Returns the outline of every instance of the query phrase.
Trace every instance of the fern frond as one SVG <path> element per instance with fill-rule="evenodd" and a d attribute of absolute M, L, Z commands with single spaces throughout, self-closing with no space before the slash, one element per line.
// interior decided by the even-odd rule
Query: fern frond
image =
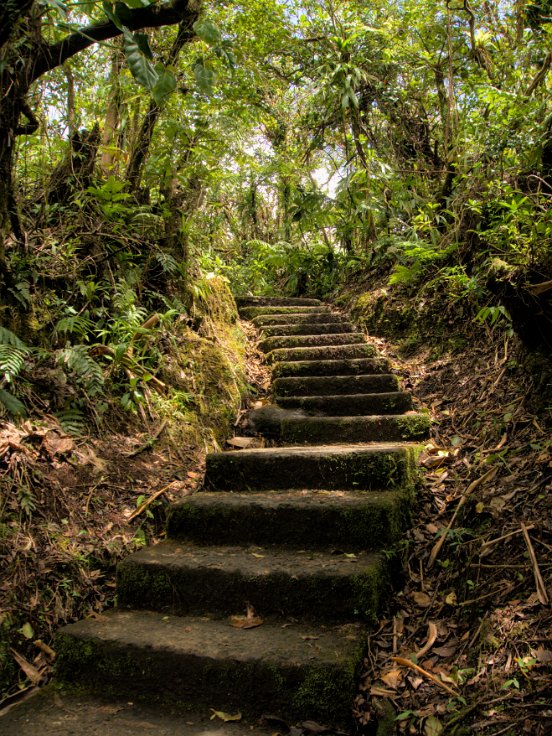
<path fill-rule="evenodd" d="M 91 396 L 97 395 L 103 390 L 104 382 L 103 372 L 101 366 L 89 355 L 87 346 L 81 345 L 75 345 L 58 351 L 57 356 L 57 363 L 63 367 L 66 367 L 74 373 L 82 383 L 85 390 Z"/>
<path fill-rule="evenodd" d="M 13 382 L 13 379 L 20 373 L 24 366 L 26 357 L 28 352 L 6 344 L 0 344 L 0 372 L 8 383 Z"/>
<path fill-rule="evenodd" d="M 4 327 L 0 326 L 0 344 L 7 345 L 17 348 L 19 350 L 28 354 L 30 350 L 20 338 L 8 329 Z"/>
<path fill-rule="evenodd" d="M 82 435 L 86 426 L 86 419 L 83 413 L 79 408 L 72 406 L 67 406 L 57 412 L 56 417 L 65 433 L 70 435 L 77 436 Z"/>
<path fill-rule="evenodd" d="M 9 392 L 3 389 L 0 389 L 0 408 L 5 409 L 10 415 L 26 416 L 26 410 L 24 404 L 19 399 Z"/>

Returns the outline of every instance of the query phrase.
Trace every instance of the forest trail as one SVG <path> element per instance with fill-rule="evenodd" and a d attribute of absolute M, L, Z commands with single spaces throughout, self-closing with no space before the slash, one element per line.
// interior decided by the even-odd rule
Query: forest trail
<path fill-rule="evenodd" d="M 428 436 L 429 417 L 411 411 L 411 396 L 401 390 L 389 366 L 342 315 L 316 300 L 252 298 L 239 301 L 241 317 L 252 320 L 261 333 L 260 345 L 272 367 L 273 403 L 250 411 L 249 426 L 264 437 L 265 446 L 209 454 L 203 490 L 170 509 L 167 540 L 130 556 L 118 566 L 118 609 L 65 627 L 57 638 L 57 680 L 99 695 L 190 708 L 208 715 L 211 709 L 252 720 L 269 713 L 290 722 L 312 720 L 345 728 L 350 725 L 356 678 L 362 659 L 365 626 L 376 619 L 379 602 L 389 587 L 394 565 L 384 552 L 398 542 L 407 525 L 415 481 L 416 442 Z M 28 734 L 24 707 L 2 722 L 7 734 Z M 79 733 L 96 733 L 86 729 L 86 709 L 81 709 L 84 718 Z M 120 734 L 114 721 L 109 732 Z"/>

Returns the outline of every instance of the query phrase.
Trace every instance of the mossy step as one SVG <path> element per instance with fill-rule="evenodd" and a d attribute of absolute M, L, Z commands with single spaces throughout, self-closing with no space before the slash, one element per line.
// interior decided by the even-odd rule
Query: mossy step
<path fill-rule="evenodd" d="M 89 619 L 64 627 L 58 635 L 55 645 L 57 655 L 56 672 L 59 680 L 99 693 L 152 703 L 175 704 L 184 709 L 191 704 L 233 713 L 240 711 L 246 717 L 269 713 L 291 720 L 313 719 L 337 725 L 349 725 L 357 671 L 362 661 L 363 641 L 362 628 L 353 624 L 329 627 L 296 625 L 282 626 L 282 621 L 268 622 L 254 629 L 234 629 L 228 621 L 194 617 L 183 618 L 154 612 L 114 610 L 94 619 Z"/>
<path fill-rule="evenodd" d="M 271 337 L 293 335 L 312 335 L 321 334 L 354 333 L 358 329 L 348 321 L 329 321 L 324 323 L 306 324 L 299 323 L 293 324 L 284 324 L 267 326 L 260 328 L 264 337 Z"/>
<path fill-rule="evenodd" d="M 382 554 L 358 552 L 351 556 L 316 550 L 286 550 L 255 546 L 199 546 L 189 542 L 168 540 L 139 551 L 119 564 L 117 571 L 118 606 L 158 610 L 179 615 L 200 615 L 206 612 L 222 616 L 243 613 L 247 601 L 261 617 L 279 615 L 313 621 L 349 621 L 354 620 L 375 621 L 387 571 Z"/>
<path fill-rule="evenodd" d="M 317 306 L 323 303 L 318 299 L 313 298 L 291 297 L 278 297 L 256 296 L 247 296 L 245 297 L 238 297 L 235 299 L 238 308 L 244 307 L 261 306 Z"/>
<path fill-rule="evenodd" d="M 329 307 L 321 305 L 322 306 L 264 306 L 242 307 L 239 311 L 240 316 L 244 319 L 250 320 L 260 315 L 283 315 L 300 314 L 304 315 L 321 314 L 327 314 L 331 312 Z"/>
<path fill-rule="evenodd" d="M 276 314 L 260 315 L 251 319 L 255 326 L 259 329 L 266 326 L 272 326 L 280 324 L 314 324 L 337 320 L 345 318 L 341 314 L 331 311 L 326 311 L 319 313 L 294 313 Z"/>
<path fill-rule="evenodd" d="M 257 347 L 266 353 L 280 349 L 289 349 L 307 347 L 325 346 L 346 345 L 351 345 L 364 343 L 366 337 L 361 333 L 332 333 L 328 334 L 304 335 L 277 336 L 269 337 L 260 341 Z"/>
<path fill-rule="evenodd" d="M 283 361 L 275 363 L 272 367 L 272 378 L 292 376 L 318 376 L 341 375 L 350 375 L 390 373 L 390 363 L 388 359 L 379 357 L 363 358 L 318 360 L 298 360 L 290 362 Z"/>
<path fill-rule="evenodd" d="M 205 545 L 212 544 L 213 540 L 226 545 L 244 544 L 269 545 L 290 549 L 332 548 L 348 552 L 360 550 L 375 550 L 385 546 L 389 547 L 399 539 L 409 517 L 409 500 L 407 494 L 396 491 L 361 493 L 353 491 L 330 491 L 303 490 L 299 491 L 233 492 L 199 492 L 170 507 L 167 532 L 171 538 L 184 539 Z"/>
<path fill-rule="evenodd" d="M 281 442 L 293 444 L 301 443 L 364 442 L 386 442 L 419 441 L 429 437 L 430 424 L 428 414 L 412 414 L 402 415 L 351 416 L 341 417 L 313 417 L 284 420 L 281 425 L 280 438 Z"/>
<path fill-rule="evenodd" d="M 369 446 L 335 445 L 310 447 L 268 448 L 234 451 L 208 454 L 206 461 L 205 488 L 215 490 L 228 491 L 301 489 L 388 490 L 410 484 L 415 453 L 413 446 L 395 444 L 380 443 Z"/>
<path fill-rule="evenodd" d="M 398 414 L 412 409 L 412 399 L 410 393 L 399 391 L 379 393 L 303 396 L 275 396 L 275 403 L 285 409 L 299 409 L 309 414 L 325 414 L 331 416 L 351 416 L 387 414 Z"/>
<path fill-rule="evenodd" d="M 399 386 L 398 378 L 392 374 L 371 374 L 355 376 L 321 376 L 289 377 L 275 378 L 272 383 L 272 392 L 277 397 L 292 396 L 326 395 L 339 394 L 353 394 L 358 393 L 362 394 L 382 392 L 393 392 L 398 390 Z"/>
<path fill-rule="evenodd" d="M 278 362 L 301 361 L 338 360 L 375 357 L 375 349 L 372 345 L 365 343 L 357 343 L 359 344 L 331 345 L 309 347 L 287 348 L 273 349 L 267 356 L 267 360 L 273 363 Z"/>

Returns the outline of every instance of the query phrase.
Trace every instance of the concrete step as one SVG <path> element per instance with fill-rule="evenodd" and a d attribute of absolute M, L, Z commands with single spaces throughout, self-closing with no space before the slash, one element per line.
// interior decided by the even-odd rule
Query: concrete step
<path fill-rule="evenodd" d="M 321 305 L 319 306 L 260 306 L 242 307 L 239 311 L 240 316 L 244 319 L 252 319 L 261 315 L 285 315 L 300 314 L 305 316 L 312 315 L 328 314 L 332 311 L 329 307 Z"/>
<path fill-rule="evenodd" d="M 430 422 L 428 414 L 413 413 L 397 415 L 349 416 L 310 416 L 301 411 L 285 409 L 272 405 L 268 405 L 250 412 L 248 416 L 251 428 L 269 438 L 275 439 L 284 444 L 316 444 L 419 441 L 429 437 Z"/>
<path fill-rule="evenodd" d="M 307 413 L 324 414 L 331 416 L 350 416 L 386 414 L 399 414 L 412 409 L 412 399 L 409 393 L 398 391 L 393 392 L 360 394 L 348 394 L 328 396 L 286 396 L 276 397 L 276 404 L 285 409 L 299 409 Z"/>
<path fill-rule="evenodd" d="M 328 334 L 304 335 L 277 336 L 265 338 L 258 343 L 258 348 L 267 353 L 279 349 L 289 349 L 307 347 L 362 344 L 365 340 L 364 335 L 360 333 L 332 333 Z"/>
<path fill-rule="evenodd" d="M 270 448 L 243 450 L 209 454 L 206 460 L 205 488 L 215 490 L 227 490 L 247 491 L 296 489 L 387 490 L 409 484 L 412 476 L 414 449 L 408 445 L 380 443 L 368 446 L 346 445 L 334 445 L 310 447 Z"/>
<path fill-rule="evenodd" d="M 239 722 L 225 723 L 217 719 L 211 721 L 212 711 L 208 708 L 190 710 L 188 706 L 184 712 L 182 707 L 135 702 L 135 699 L 115 700 L 106 698 L 103 693 L 95 696 L 74 692 L 70 685 L 63 687 L 54 682 L 26 696 L 17 706 L 0 712 L 0 733 L 4 736 L 91 736 L 110 736 L 186 736 L 274 736 L 274 728 L 244 718 Z"/>
<path fill-rule="evenodd" d="M 201 615 L 207 612 L 221 616 L 243 613 L 248 602 L 262 618 L 276 615 L 299 618 L 303 621 L 327 621 L 340 622 L 356 620 L 375 621 L 387 571 L 383 556 L 365 552 L 333 554 L 318 550 L 287 550 L 255 546 L 199 546 L 189 542 L 167 540 L 128 557 L 117 567 L 117 592 L 119 607 L 165 611 L 177 615 Z"/>
<path fill-rule="evenodd" d="M 345 321 L 327 321 L 329 322 L 311 324 L 293 323 L 265 326 L 260 329 L 264 337 L 295 335 L 310 335 L 323 334 L 352 333 L 357 332 L 357 328 L 349 322 Z"/>
<path fill-rule="evenodd" d="M 355 675 L 362 661 L 364 647 L 362 629 L 356 625 L 313 627 L 293 624 L 283 627 L 281 621 L 249 629 L 234 629 L 228 621 L 194 617 L 183 618 L 154 612 L 115 610 L 92 619 L 87 619 L 62 628 L 55 643 L 57 658 L 56 670 L 58 679 L 89 691 L 105 694 L 115 693 L 132 701 L 160 702 L 166 706 L 177 703 L 184 711 L 187 706 L 213 708 L 231 713 L 239 711 L 246 717 L 270 713 L 285 719 L 312 719 L 347 727 L 351 718 L 351 705 L 355 690 Z"/>
<path fill-rule="evenodd" d="M 390 372 L 390 364 L 387 359 L 379 357 L 364 358 L 337 359 L 323 360 L 298 360 L 290 362 L 283 361 L 275 363 L 272 368 L 272 378 L 292 376 L 319 376 L 344 375 L 377 374 Z"/>
<path fill-rule="evenodd" d="M 339 360 L 355 358 L 369 358 L 375 356 L 375 347 L 366 343 L 359 343 L 355 344 L 317 346 L 313 347 L 283 348 L 273 350 L 267 354 L 267 361 L 272 363 L 276 362 L 305 361 L 334 360 Z"/>
<path fill-rule="evenodd" d="M 272 391 L 275 396 L 298 396 L 323 395 L 388 392 L 398 391 L 399 385 L 398 378 L 392 374 L 368 374 L 370 375 L 346 376 L 321 376 L 289 377 L 275 378 L 272 383 Z"/>
<path fill-rule="evenodd" d="M 323 303 L 318 299 L 313 298 L 289 297 L 245 296 L 245 297 L 236 297 L 236 303 L 239 308 L 243 307 L 264 306 L 318 306 Z"/>
<path fill-rule="evenodd" d="M 256 327 L 259 328 L 281 324 L 315 324 L 328 321 L 332 321 L 346 319 L 341 314 L 333 311 L 326 311 L 319 313 L 300 313 L 294 312 L 282 314 L 277 314 L 259 315 L 251 320 Z"/>
<path fill-rule="evenodd" d="M 242 545 L 279 546 L 286 549 L 331 548 L 348 552 L 376 549 L 394 544 L 400 537 L 408 517 L 408 504 L 403 493 L 396 491 L 361 493 L 354 491 L 332 491 L 302 490 L 298 491 L 234 492 L 199 492 L 172 506 L 169 511 L 167 535 L 172 538 L 189 540 L 197 544 L 210 545 L 215 539 L 219 545 Z"/>

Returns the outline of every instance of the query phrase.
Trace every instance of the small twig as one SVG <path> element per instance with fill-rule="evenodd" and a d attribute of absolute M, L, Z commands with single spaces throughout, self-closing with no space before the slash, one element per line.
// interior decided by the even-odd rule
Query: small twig
<path fill-rule="evenodd" d="M 440 680 L 434 675 L 413 662 L 412 661 L 402 657 L 394 657 L 396 656 L 390 658 L 398 664 L 411 669 L 430 680 L 443 689 L 452 696 L 456 697 L 460 694 Z"/>
<path fill-rule="evenodd" d="M 510 537 L 523 532 L 522 528 L 515 530 L 504 535 L 500 537 L 487 541 L 482 544 L 482 551 L 494 544 L 504 540 Z M 535 528 L 535 525 L 532 524 L 526 527 L 527 530 L 531 530 Z"/>
<path fill-rule="evenodd" d="M 503 588 L 498 587 L 487 593 L 475 598 L 464 601 L 458 604 L 460 607 L 470 605 L 479 601 L 484 600 L 497 594 L 498 592 L 505 593 L 511 592 L 511 591 L 515 586 L 510 583 Z"/>
<path fill-rule="evenodd" d="M 450 521 L 445 530 L 431 551 L 427 566 L 427 570 L 431 569 L 437 558 L 455 521 L 460 510 L 466 502 L 470 494 L 478 487 L 491 477 L 497 472 L 497 468 L 493 467 L 487 471 L 484 475 L 473 481 L 462 495 Z"/>
<path fill-rule="evenodd" d="M 164 420 L 159 427 L 154 433 L 145 443 L 127 455 L 128 459 L 134 457 L 146 450 L 151 449 L 154 443 L 156 442 L 167 425 L 167 420 Z"/>
<path fill-rule="evenodd" d="M 147 499 L 128 517 L 128 521 L 131 521 L 141 514 L 160 496 L 166 492 L 175 481 L 171 481 L 168 485 L 159 490 L 154 493 Z"/>
<path fill-rule="evenodd" d="M 549 605 L 549 597 L 541 574 L 535 552 L 528 533 L 528 529 L 522 521 L 521 527 L 532 563 L 538 599 L 544 605 Z"/>

